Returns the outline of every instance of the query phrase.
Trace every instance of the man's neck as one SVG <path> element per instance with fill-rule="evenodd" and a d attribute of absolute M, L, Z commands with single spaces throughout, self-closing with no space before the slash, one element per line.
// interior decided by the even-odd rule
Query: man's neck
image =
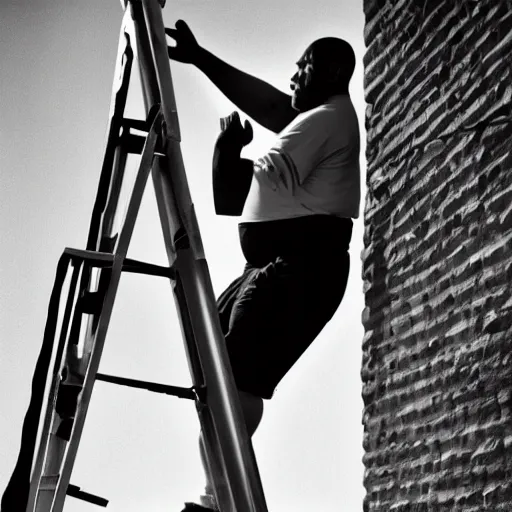
<path fill-rule="evenodd" d="M 300 113 L 304 113 L 309 111 L 320 106 L 329 104 L 338 100 L 343 97 L 350 97 L 348 91 L 344 92 L 337 92 L 326 96 L 324 100 L 320 99 L 313 103 L 309 107 L 299 111 Z"/>
<path fill-rule="evenodd" d="M 341 90 L 343 91 L 338 91 L 328 96 L 328 97 L 327 101 L 331 101 L 334 97 L 335 98 L 342 96 L 349 96 L 349 94 L 348 90 Z"/>

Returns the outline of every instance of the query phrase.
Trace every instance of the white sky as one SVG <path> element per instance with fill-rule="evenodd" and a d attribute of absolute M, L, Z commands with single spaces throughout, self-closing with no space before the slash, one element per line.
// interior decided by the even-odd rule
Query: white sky
<path fill-rule="evenodd" d="M 5 489 L 18 453 L 22 422 L 30 396 L 31 379 L 43 337 L 48 303 L 58 259 L 65 247 L 84 248 L 103 157 L 106 127 L 122 9 L 117 0 L 2 0 L 0 11 L 0 220 L 1 226 L 0 271 L 0 494 Z M 351 276 L 342 306 L 311 347 L 279 385 L 275 397 L 266 403 L 263 420 L 253 440 L 270 512 L 358 512 L 363 509 L 362 407 L 360 376 L 363 298 L 360 257 L 362 246 L 362 202 L 351 245 Z M 201 492 L 204 484 L 197 446 L 198 422 L 193 402 L 98 382 L 95 388 L 71 482 L 110 500 L 107 510 L 115 512 L 176 511 Z M 163 16 L 168 27 L 181 17 L 189 23 L 200 43 L 230 63 L 288 92 L 295 62 L 307 45 L 317 38 L 330 35 L 346 38 L 354 47 L 358 61 L 350 90 L 360 121 L 363 203 L 365 195 L 365 147 L 363 82 L 364 22 L 362 0 L 307 2 L 300 0 L 237 2 L 233 0 L 168 0 Z M 127 274 L 122 277 L 100 370 L 105 373 L 184 386 L 191 385 L 171 290 L 167 281 Z M 215 292 L 219 294 L 241 271 L 244 261 L 238 243 L 236 218 L 215 217 L 211 187 L 211 157 L 220 119 L 234 109 L 202 74 L 188 65 L 172 64 L 182 136 L 182 149 Z M 167 265 L 152 187 L 149 183 L 128 256 Z M 255 140 L 244 155 L 252 158 L 265 151 L 274 138 L 270 132 L 256 126 Z M 126 115 L 143 119 L 142 98 L 135 78 Z M 65 512 L 92 511 L 95 507 L 68 497 Z"/>

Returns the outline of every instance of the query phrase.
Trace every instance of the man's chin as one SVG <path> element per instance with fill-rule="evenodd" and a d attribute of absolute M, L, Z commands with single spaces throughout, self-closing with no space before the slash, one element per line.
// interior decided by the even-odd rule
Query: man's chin
<path fill-rule="evenodd" d="M 293 109 L 299 111 L 297 112 L 301 112 L 303 108 L 300 100 L 297 96 L 294 95 L 292 96 L 291 105 Z"/>

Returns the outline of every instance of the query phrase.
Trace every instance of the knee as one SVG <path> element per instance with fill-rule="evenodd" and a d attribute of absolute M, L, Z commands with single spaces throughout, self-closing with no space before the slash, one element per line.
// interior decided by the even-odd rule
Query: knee
<path fill-rule="evenodd" d="M 263 403 L 263 399 L 247 392 L 239 391 L 240 400 L 247 428 L 250 436 L 252 435 L 258 426 L 262 418 L 264 405 Z"/>

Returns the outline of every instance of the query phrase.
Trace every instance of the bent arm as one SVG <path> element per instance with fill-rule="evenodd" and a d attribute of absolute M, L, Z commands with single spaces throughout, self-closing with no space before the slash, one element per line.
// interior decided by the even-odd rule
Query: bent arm
<path fill-rule="evenodd" d="M 241 110 L 259 124 L 275 133 L 282 131 L 299 113 L 291 107 L 291 97 L 269 84 L 242 71 L 237 69 L 223 61 L 204 48 L 201 48 L 195 64 L 218 87 L 221 92 Z"/>

